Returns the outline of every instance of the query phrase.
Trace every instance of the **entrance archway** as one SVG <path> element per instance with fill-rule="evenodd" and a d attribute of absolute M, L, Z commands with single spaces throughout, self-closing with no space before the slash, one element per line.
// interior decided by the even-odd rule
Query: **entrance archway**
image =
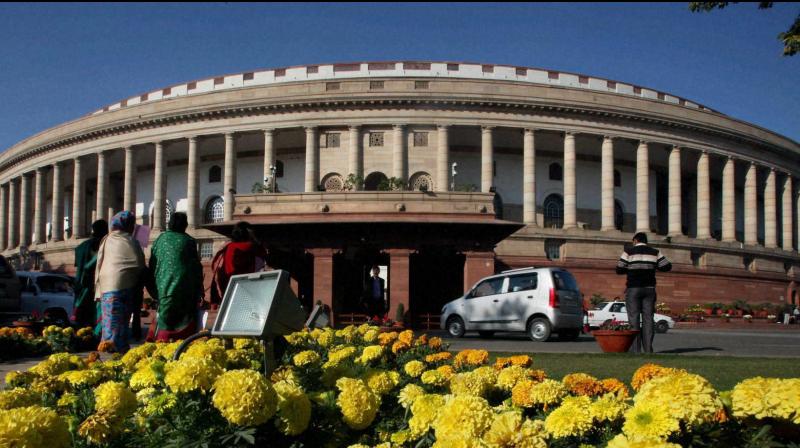
<path fill-rule="evenodd" d="M 387 176 L 381 172 L 373 172 L 367 176 L 364 182 L 364 191 L 377 191 L 381 183 L 388 180 Z"/>

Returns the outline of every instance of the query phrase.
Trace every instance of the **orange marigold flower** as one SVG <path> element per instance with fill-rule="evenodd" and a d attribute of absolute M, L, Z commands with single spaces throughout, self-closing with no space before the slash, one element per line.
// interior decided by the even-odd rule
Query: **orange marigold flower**
<path fill-rule="evenodd" d="M 411 330 L 406 330 L 402 332 L 401 332 L 398 337 L 398 341 L 403 343 L 409 346 L 412 344 L 414 337 L 413 331 Z"/>
<path fill-rule="evenodd" d="M 678 369 L 660 366 L 660 365 L 649 363 L 641 366 L 634 374 L 632 378 L 631 385 L 635 391 L 638 391 L 645 383 L 654 378 L 684 371 L 683 369 Z"/>
<path fill-rule="evenodd" d="M 110 340 L 104 340 L 106 341 L 101 341 L 99 345 L 98 346 L 97 351 L 100 352 L 112 353 L 117 351 L 114 342 Z"/>
<path fill-rule="evenodd" d="M 394 354 L 398 354 L 399 352 L 407 350 L 410 348 L 410 344 L 406 343 L 402 341 L 396 341 L 392 346 L 392 351 Z"/>
<path fill-rule="evenodd" d="M 436 363 L 450 360 L 453 356 L 451 352 L 441 352 L 429 355 L 425 356 L 425 363 Z"/>
<path fill-rule="evenodd" d="M 485 364 L 488 362 L 489 356 L 488 351 L 482 350 L 467 349 L 460 352 L 455 356 L 453 364 L 456 369 L 466 366 L 477 366 Z"/>
<path fill-rule="evenodd" d="M 565 376 L 562 381 L 564 385 L 572 394 L 576 395 L 591 396 L 589 397 L 600 395 L 604 393 L 603 384 L 594 377 L 584 373 L 573 373 Z"/>
<path fill-rule="evenodd" d="M 378 336 L 378 341 L 381 346 L 387 346 L 393 343 L 398 337 L 398 332 L 387 332 L 385 333 L 380 333 Z"/>
<path fill-rule="evenodd" d="M 495 369 L 500 370 L 506 367 L 512 366 L 529 367 L 532 363 L 532 358 L 527 355 L 516 355 L 509 357 L 498 357 L 494 365 Z"/>
<path fill-rule="evenodd" d="M 87 365 L 91 365 L 96 362 L 100 360 L 100 356 L 99 352 L 95 351 L 93 351 L 88 355 L 86 359 L 86 363 Z"/>
<path fill-rule="evenodd" d="M 415 346 L 420 346 L 427 345 L 428 341 L 428 339 L 427 335 L 423 334 L 418 338 L 417 339 L 414 343 Z"/>
<path fill-rule="evenodd" d="M 615 378 L 607 378 L 600 381 L 603 389 L 603 393 L 611 393 L 615 394 L 618 398 L 625 398 L 629 397 L 629 391 L 626 385 L 621 381 Z"/>
<path fill-rule="evenodd" d="M 547 378 L 546 372 L 544 370 L 538 369 L 528 369 L 527 374 L 529 379 L 536 382 L 540 382 Z"/>
<path fill-rule="evenodd" d="M 452 366 L 448 365 L 439 366 L 436 370 L 442 373 L 448 380 L 454 376 L 455 375 L 455 371 Z"/>
<path fill-rule="evenodd" d="M 438 337 L 431 337 L 428 342 L 429 347 L 430 347 L 435 350 L 437 350 L 441 348 L 442 344 L 442 339 Z"/>

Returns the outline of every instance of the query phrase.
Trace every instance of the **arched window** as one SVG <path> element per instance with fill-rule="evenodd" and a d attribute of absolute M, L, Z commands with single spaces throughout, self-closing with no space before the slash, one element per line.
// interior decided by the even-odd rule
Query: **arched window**
<path fill-rule="evenodd" d="M 205 223 L 215 223 L 222 222 L 224 218 L 224 199 L 219 196 L 214 196 L 207 201 L 204 214 L 205 218 Z"/>
<path fill-rule="evenodd" d="M 324 190 L 330 192 L 336 192 L 343 191 L 345 186 L 343 177 L 337 173 L 331 173 L 323 177 L 321 184 Z"/>
<path fill-rule="evenodd" d="M 622 231 L 624 224 L 624 210 L 620 201 L 615 200 L 614 205 L 614 225 L 616 229 Z"/>
<path fill-rule="evenodd" d="M 621 175 L 619 171 L 618 170 L 614 170 L 614 187 L 621 187 Z"/>
<path fill-rule="evenodd" d="M 222 170 L 220 166 L 214 165 L 209 169 L 208 180 L 209 183 L 217 183 L 221 182 L 222 178 Z"/>
<path fill-rule="evenodd" d="M 564 210 L 564 205 L 562 196 L 555 194 L 550 194 L 545 200 L 543 205 L 544 213 L 544 224 L 545 228 L 563 228 Z"/>
<path fill-rule="evenodd" d="M 373 172 L 367 176 L 364 182 L 364 191 L 377 191 L 380 184 L 388 179 L 384 173 L 378 172 Z"/>
<path fill-rule="evenodd" d="M 557 163 L 552 163 L 549 167 L 549 179 L 557 181 L 563 181 L 563 170 L 561 164 Z"/>
<path fill-rule="evenodd" d="M 426 172 L 417 172 L 411 176 L 409 182 L 410 190 L 415 191 L 433 191 L 433 182 L 431 176 Z"/>

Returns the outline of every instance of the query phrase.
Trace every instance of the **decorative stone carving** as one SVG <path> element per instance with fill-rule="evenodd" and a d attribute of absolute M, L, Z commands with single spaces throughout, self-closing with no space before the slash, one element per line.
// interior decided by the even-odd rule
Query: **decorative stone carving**
<path fill-rule="evenodd" d="M 340 174 L 333 173 L 326 176 L 323 180 L 322 184 L 325 191 L 330 192 L 339 192 L 345 190 L 345 183 L 344 179 Z"/>
<path fill-rule="evenodd" d="M 330 211 L 330 208 L 328 204 L 322 204 L 319 209 L 321 213 L 326 213 Z"/>
<path fill-rule="evenodd" d="M 412 191 L 433 191 L 434 187 L 432 177 L 428 173 L 424 172 L 418 172 L 413 175 L 409 183 Z"/>

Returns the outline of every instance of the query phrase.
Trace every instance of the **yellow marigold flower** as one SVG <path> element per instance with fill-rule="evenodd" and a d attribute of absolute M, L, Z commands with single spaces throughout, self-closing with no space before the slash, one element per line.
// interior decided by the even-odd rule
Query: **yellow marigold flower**
<path fill-rule="evenodd" d="M 736 385 L 731 393 L 731 405 L 734 417 L 743 418 L 751 417 L 757 419 L 772 418 L 800 424 L 800 379 L 779 379 L 758 377 L 745 380 Z"/>
<path fill-rule="evenodd" d="M 329 347 L 333 343 L 335 335 L 333 330 L 329 328 L 325 328 L 325 329 L 321 331 L 318 335 L 316 339 L 317 344 L 323 347 Z"/>
<path fill-rule="evenodd" d="M 185 393 L 200 390 L 203 394 L 212 388 L 214 381 L 223 371 L 220 366 L 208 359 L 188 358 L 167 363 L 165 370 L 166 370 L 165 383 L 174 393 Z"/>
<path fill-rule="evenodd" d="M 173 393 L 166 392 L 156 395 L 149 399 L 142 413 L 147 416 L 161 416 L 174 407 L 177 403 L 177 398 Z"/>
<path fill-rule="evenodd" d="M 573 373 L 565 376 L 562 380 L 562 382 L 569 392 L 575 395 L 596 396 L 603 394 L 604 391 L 603 386 L 595 377 L 584 373 Z"/>
<path fill-rule="evenodd" d="M 475 371 L 459 373 L 453 376 L 450 380 L 450 390 L 453 395 L 469 395 L 479 397 L 485 397 L 494 386 L 495 377 L 479 372 L 477 368 Z"/>
<path fill-rule="evenodd" d="M 635 441 L 629 440 L 624 434 L 619 434 L 607 444 L 607 448 L 681 448 L 681 446 L 677 444 L 654 440 Z"/>
<path fill-rule="evenodd" d="M 33 380 L 30 385 L 30 390 L 40 394 L 63 392 L 68 389 L 68 383 L 63 379 L 58 376 L 48 376 L 46 377 L 38 377 Z"/>
<path fill-rule="evenodd" d="M 714 422 L 718 419 L 723 406 L 716 391 L 706 379 L 697 375 L 686 372 L 678 372 L 669 375 L 653 378 L 642 386 L 634 398 L 634 403 L 650 402 L 660 405 L 667 410 L 672 418 L 684 423 L 688 428 L 705 423 Z"/>
<path fill-rule="evenodd" d="M 552 406 L 559 403 L 564 396 L 567 395 L 567 390 L 560 381 L 546 379 L 540 382 L 525 380 L 519 382 L 512 388 L 512 401 L 515 406 L 528 408 L 536 406 L 542 406 L 545 411 Z"/>
<path fill-rule="evenodd" d="M 296 385 L 300 385 L 300 379 L 295 370 L 290 366 L 284 365 L 279 367 L 274 371 L 270 377 L 270 380 L 272 383 L 285 382 Z"/>
<path fill-rule="evenodd" d="M 170 343 L 156 343 L 156 348 L 152 353 L 151 357 L 156 357 L 161 358 L 168 361 L 172 360 L 173 355 L 182 342 L 183 341 L 177 341 Z"/>
<path fill-rule="evenodd" d="M 370 329 L 364 333 L 362 337 L 363 341 L 367 343 L 374 343 L 377 341 L 379 341 L 379 337 L 380 331 L 376 329 Z"/>
<path fill-rule="evenodd" d="M 454 435 L 449 437 L 440 439 L 438 438 L 430 448 L 483 448 L 484 446 L 479 440 L 467 436 L 459 435 Z"/>
<path fill-rule="evenodd" d="M 362 380 L 349 378 L 341 378 L 335 383 L 340 392 L 337 401 L 337 405 L 340 409 L 343 415 L 343 420 L 351 429 L 360 430 L 367 428 L 373 421 L 380 406 L 380 396 L 371 391 Z"/>
<path fill-rule="evenodd" d="M 410 346 L 412 343 L 414 339 L 414 335 L 412 330 L 406 330 L 401 332 L 398 336 L 398 341 Z"/>
<path fill-rule="evenodd" d="M 93 329 L 90 327 L 83 327 L 77 331 L 77 336 L 81 338 L 85 337 L 86 336 L 92 336 L 93 334 Z"/>
<path fill-rule="evenodd" d="M 413 360 L 408 362 L 404 366 L 404 372 L 409 376 L 413 378 L 419 377 L 425 370 L 425 364 L 418 360 Z"/>
<path fill-rule="evenodd" d="M 136 394 L 136 399 L 138 404 L 143 405 L 147 405 L 157 394 L 158 396 L 158 391 L 153 387 L 150 387 L 139 390 Z"/>
<path fill-rule="evenodd" d="M 530 420 L 524 419 L 521 413 L 517 411 L 508 411 L 495 415 L 492 423 L 489 429 L 483 436 L 483 440 L 489 448 L 547 448 L 548 435 L 544 429 L 544 423 L 540 420 Z"/>
<path fill-rule="evenodd" d="M 440 372 L 448 380 L 450 380 L 455 374 L 456 373 L 452 366 L 448 365 L 444 365 L 439 367 L 438 368 L 437 366 L 436 371 Z"/>
<path fill-rule="evenodd" d="M 298 353 L 294 355 L 292 359 L 295 366 L 299 367 L 303 367 L 309 365 L 318 363 L 321 359 L 318 353 L 314 351 L 310 350 L 306 350 Z"/>
<path fill-rule="evenodd" d="M 0 411 L 0 442 L 1 446 L 28 448 L 65 448 L 71 446 L 71 439 L 67 423 L 53 410 L 37 406 L 29 406 Z"/>
<path fill-rule="evenodd" d="M 453 363 L 454 367 L 457 369 L 468 366 L 477 366 L 482 365 L 488 362 L 489 356 L 488 351 L 484 350 L 478 350 L 468 349 L 460 352 L 455 356 Z"/>
<path fill-rule="evenodd" d="M 260 373 L 246 369 L 242 369 L 226 372 L 219 376 L 214 383 L 214 393 L 212 399 L 213 406 L 218 409 L 224 418 L 233 424 L 245 426 L 258 426 L 265 422 L 275 414 L 277 407 L 277 395 L 274 389 Z"/>
<path fill-rule="evenodd" d="M 600 381 L 604 392 L 604 394 L 612 393 L 620 399 L 627 399 L 629 396 L 629 391 L 626 385 L 621 381 L 615 378 L 607 378 Z"/>
<path fill-rule="evenodd" d="M 41 402 L 41 396 L 33 391 L 21 388 L 0 391 L 0 410 L 7 410 L 15 408 L 32 406 Z"/>
<path fill-rule="evenodd" d="M 328 361 L 324 364 L 330 366 L 334 366 L 342 362 L 351 358 L 356 354 L 357 350 L 354 346 L 346 346 L 337 350 L 332 350 L 328 355 Z"/>
<path fill-rule="evenodd" d="M 591 398 L 584 396 L 568 397 L 563 400 L 562 405 L 550 413 L 545 420 L 544 425 L 547 432 L 554 438 L 560 438 L 573 437 L 582 438 L 593 426 L 593 417 L 590 410 Z"/>
<path fill-rule="evenodd" d="M 430 370 L 423 372 L 420 378 L 423 384 L 438 386 L 443 386 L 448 383 L 449 379 L 441 372 L 437 370 Z"/>
<path fill-rule="evenodd" d="M 404 409 L 408 409 L 413 403 L 415 399 L 425 394 L 425 392 L 423 388 L 417 385 L 412 383 L 413 384 L 408 384 L 402 388 L 398 394 L 398 402 Z"/>
<path fill-rule="evenodd" d="M 87 418 L 80 426 L 77 433 L 82 437 L 87 439 L 90 443 L 98 445 L 105 445 L 112 441 L 116 436 L 122 432 L 122 424 L 123 420 L 118 417 L 100 413 L 96 413 Z"/>
<path fill-rule="evenodd" d="M 255 339 L 251 338 L 233 338 L 233 345 L 234 349 L 239 350 L 252 350 L 256 349 L 260 346 L 259 342 Z M 294 337 L 298 337 L 302 338 L 306 337 L 307 333 L 303 332 L 297 332 L 290 335 L 286 336 L 287 341 L 291 344 L 291 339 Z"/>
<path fill-rule="evenodd" d="M 193 358 L 204 359 L 209 359 L 221 367 L 225 366 L 227 362 L 227 358 L 224 346 L 219 343 L 220 339 L 208 339 L 210 340 L 196 342 L 190 345 L 187 351 L 180 357 L 189 359 Z"/>
<path fill-rule="evenodd" d="M 609 393 L 599 398 L 591 404 L 590 409 L 592 415 L 597 422 L 613 422 L 621 418 L 628 407 L 627 403 L 619 398 L 618 396 L 612 393 Z"/>
<path fill-rule="evenodd" d="M 285 336 L 286 341 L 289 345 L 296 346 L 304 345 L 312 336 L 310 332 L 304 331 L 298 331 Z M 236 338 L 239 340 L 250 340 L 254 342 L 257 342 L 253 339 L 245 338 Z M 245 349 L 249 348 L 249 346 L 242 343 L 241 349 Z"/>
<path fill-rule="evenodd" d="M 367 364 L 373 361 L 380 359 L 383 354 L 383 346 L 379 345 L 374 345 L 365 347 L 364 348 L 361 355 L 357 361 L 362 364 Z"/>
<path fill-rule="evenodd" d="M 665 367 L 650 363 L 642 365 L 639 369 L 637 369 L 632 378 L 631 384 L 634 390 L 637 391 L 641 388 L 641 386 L 651 379 L 679 372 L 685 372 L 684 370 Z"/>
<path fill-rule="evenodd" d="M 451 352 L 441 352 L 425 356 L 425 362 L 433 364 L 450 360 L 453 356 Z"/>
<path fill-rule="evenodd" d="M 94 390 L 96 412 L 122 418 L 130 416 L 135 410 L 137 406 L 136 396 L 124 383 L 110 381 L 102 384 Z"/>
<path fill-rule="evenodd" d="M 273 385 L 278 395 L 278 399 L 277 416 L 275 422 L 277 428 L 284 434 L 290 436 L 298 435 L 302 433 L 307 429 L 311 416 L 311 404 L 309 399 L 302 389 L 295 385 L 284 382 L 280 382 Z"/>
<path fill-rule="evenodd" d="M 534 370 L 512 365 L 512 366 L 505 368 L 498 372 L 496 384 L 501 389 L 505 391 L 511 391 L 516 384 L 523 380 L 530 380 L 538 382 L 543 380 L 546 376 L 543 370 Z"/>
<path fill-rule="evenodd" d="M 66 393 L 61 396 L 57 402 L 57 406 L 60 408 L 68 408 L 74 406 L 78 402 L 78 398 L 75 394 L 71 393 Z"/>
<path fill-rule="evenodd" d="M 79 370 L 69 371 L 61 374 L 60 377 L 72 386 L 76 388 L 94 386 L 103 380 L 104 376 L 103 373 L 95 369 L 89 369 L 85 370 Z"/>
<path fill-rule="evenodd" d="M 440 410 L 432 426 L 438 439 L 454 438 L 464 436 L 470 438 L 480 438 L 492 423 L 493 415 L 491 408 L 485 399 L 472 396 L 450 396 Z"/>
<path fill-rule="evenodd" d="M 434 394 L 425 394 L 416 398 L 411 405 L 411 410 L 412 416 L 408 422 L 411 433 L 411 440 L 417 440 L 422 437 L 428 432 L 436 417 L 440 408 L 444 405 L 445 399 L 443 396 Z"/>
<path fill-rule="evenodd" d="M 402 430 L 394 433 L 390 436 L 390 440 L 393 445 L 391 446 L 403 446 L 407 443 L 411 441 L 411 430 Z"/>
<path fill-rule="evenodd" d="M 380 345 L 385 346 L 387 346 L 393 343 L 398 337 L 398 333 L 396 332 L 386 332 L 378 335 L 378 340 Z"/>
<path fill-rule="evenodd" d="M 160 382 L 157 378 L 156 374 L 148 363 L 146 366 L 142 367 L 133 374 L 130 379 L 129 384 L 134 391 L 138 391 L 147 388 L 159 386 Z"/>
<path fill-rule="evenodd" d="M 380 395 L 384 395 L 390 391 L 400 383 L 400 374 L 394 371 L 374 370 L 369 370 L 365 376 L 365 381 L 369 388 L 377 394 Z"/>
<path fill-rule="evenodd" d="M 58 353 L 50 356 L 45 360 L 30 368 L 29 371 L 41 377 L 55 376 L 70 370 L 82 369 L 86 368 L 85 364 L 81 358 L 75 355 L 71 355 L 67 353 Z"/>
<path fill-rule="evenodd" d="M 635 405 L 625 413 L 625 421 L 623 425 L 623 432 L 629 440 L 636 441 L 664 441 L 672 434 L 680 429 L 679 421 L 671 416 L 668 410 L 661 404 L 654 402 L 642 402 Z"/>
<path fill-rule="evenodd" d="M 227 361 L 226 365 L 226 369 L 231 370 L 246 368 L 250 368 L 251 364 L 251 352 L 247 350 L 239 349 L 229 349 L 225 351 Z"/>

